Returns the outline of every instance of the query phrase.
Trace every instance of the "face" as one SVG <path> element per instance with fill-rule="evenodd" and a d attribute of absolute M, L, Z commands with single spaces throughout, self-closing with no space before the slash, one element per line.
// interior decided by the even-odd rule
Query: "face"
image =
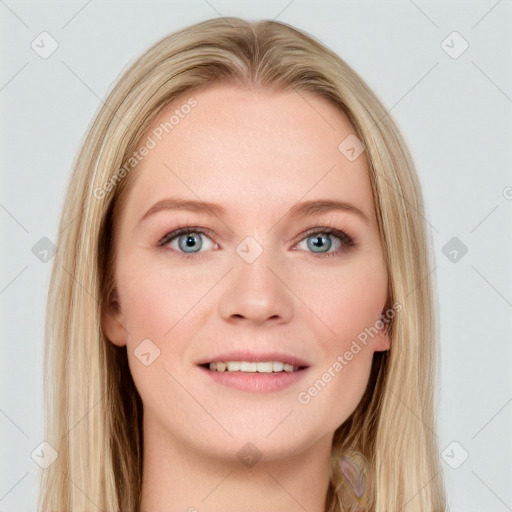
<path fill-rule="evenodd" d="M 385 331 L 374 332 L 386 304 L 388 279 L 378 232 L 365 154 L 348 159 L 338 147 L 354 130 L 344 115 L 323 98 L 290 91 L 246 90 L 223 83 L 183 96 L 159 115 L 143 139 L 149 150 L 133 172 L 137 174 L 116 228 L 115 282 L 120 309 L 113 315 L 104 315 L 103 328 L 111 343 L 127 346 L 130 369 L 144 406 L 145 436 L 158 436 L 183 450 L 231 459 L 249 441 L 266 457 L 280 458 L 299 453 L 319 442 L 330 447 L 333 433 L 357 407 L 367 384 L 374 352 L 390 348 Z M 161 129 L 178 108 L 171 128 Z"/>

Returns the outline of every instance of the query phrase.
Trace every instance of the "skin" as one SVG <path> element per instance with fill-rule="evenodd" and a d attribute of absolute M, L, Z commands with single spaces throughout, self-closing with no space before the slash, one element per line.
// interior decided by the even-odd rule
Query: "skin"
<path fill-rule="evenodd" d="M 364 153 L 351 162 L 338 149 L 338 144 L 355 131 L 345 116 L 323 98 L 290 91 L 249 90 L 221 82 L 178 99 L 157 117 L 147 134 L 193 96 L 199 103 L 136 167 L 136 185 L 131 189 L 115 235 L 117 244 L 115 275 L 119 312 L 103 316 L 103 329 L 109 340 L 119 346 L 127 345 L 130 369 L 144 406 L 144 444 L 141 512 L 165 511 L 324 511 L 329 475 L 329 458 L 334 432 L 357 407 L 367 384 L 374 351 L 389 350 L 389 339 L 382 329 L 308 404 L 299 403 L 298 394 L 306 390 L 344 354 L 358 334 L 376 323 L 386 304 L 388 282 Z M 214 383 L 196 367 L 197 360 L 239 347 L 256 351 L 277 350 L 303 357 L 310 365 L 301 380 L 286 389 L 269 393 L 247 393 Z M 170 197 L 215 202 L 226 208 L 225 216 L 163 209 L 139 221 L 156 202 Z M 329 211 L 310 217 L 285 216 L 298 201 L 329 199 L 349 202 L 363 212 L 368 220 L 348 211 Z M 199 252 L 183 252 L 178 238 L 164 246 L 157 246 L 164 235 L 183 225 L 212 230 L 195 242 Z M 306 230 L 333 227 L 346 232 L 358 245 L 346 248 L 333 234 L 324 241 L 319 253 L 308 247 Z M 250 264 L 235 251 L 248 235 L 259 242 L 263 252 Z M 146 367 L 133 352 L 147 338 L 160 350 L 160 355 Z M 256 447 L 262 459 L 250 467 L 236 455 L 248 441 Z M 321 257 L 322 251 L 338 255 Z"/>

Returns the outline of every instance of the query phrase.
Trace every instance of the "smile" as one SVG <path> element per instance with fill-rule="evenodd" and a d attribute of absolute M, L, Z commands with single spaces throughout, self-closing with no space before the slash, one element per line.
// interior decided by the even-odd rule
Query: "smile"
<path fill-rule="evenodd" d="M 214 372 L 232 372 L 255 373 L 267 373 L 290 372 L 297 371 L 302 367 L 279 361 L 252 362 L 244 361 L 218 361 L 203 365 L 205 367 Z"/>
<path fill-rule="evenodd" d="M 239 361 L 219 361 L 197 365 L 199 369 L 208 383 L 213 383 L 224 388 L 229 388 L 250 393 L 268 393 L 281 391 L 293 386 L 297 386 L 309 371 L 309 366 L 299 366 L 279 361 L 261 361 L 257 362 Z"/>

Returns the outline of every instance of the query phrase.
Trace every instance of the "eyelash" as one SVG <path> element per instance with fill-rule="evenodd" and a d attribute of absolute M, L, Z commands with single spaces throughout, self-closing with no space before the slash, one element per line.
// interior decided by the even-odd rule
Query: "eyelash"
<path fill-rule="evenodd" d="M 356 242 L 346 233 L 344 231 L 330 227 L 326 227 L 324 228 L 314 228 L 306 232 L 303 237 L 299 240 L 298 244 L 305 239 L 317 234 L 326 235 L 332 235 L 339 239 L 342 245 L 337 251 L 329 253 L 310 253 L 317 257 L 323 258 L 326 257 L 341 256 L 342 253 L 357 246 Z M 182 226 L 168 233 L 158 242 L 158 246 L 161 247 L 171 242 L 181 235 L 194 233 L 197 234 L 201 234 L 211 238 L 211 234 L 210 230 L 188 226 Z M 199 252 L 188 254 L 180 251 L 179 255 L 185 258 L 198 258 Z"/>

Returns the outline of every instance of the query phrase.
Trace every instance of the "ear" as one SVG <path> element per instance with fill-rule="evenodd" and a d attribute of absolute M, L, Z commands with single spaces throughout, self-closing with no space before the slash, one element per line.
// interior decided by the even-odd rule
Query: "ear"
<path fill-rule="evenodd" d="M 386 351 L 390 349 L 389 323 L 390 322 L 382 321 L 383 327 L 379 329 L 379 331 L 372 340 L 372 344 L 374 351 Z"/>
<path fill-rule="evenodd" d="M 125 346 L 127 341 L 127 331 L 124 325 L 124 319 L 117 293 L 118 292 L 114 289 L 110 295 L 106 305 L 105 306 L 102 311 L 102 317 L 101 322 L 103 331 L 108 340 L 119 346 Z"/>

